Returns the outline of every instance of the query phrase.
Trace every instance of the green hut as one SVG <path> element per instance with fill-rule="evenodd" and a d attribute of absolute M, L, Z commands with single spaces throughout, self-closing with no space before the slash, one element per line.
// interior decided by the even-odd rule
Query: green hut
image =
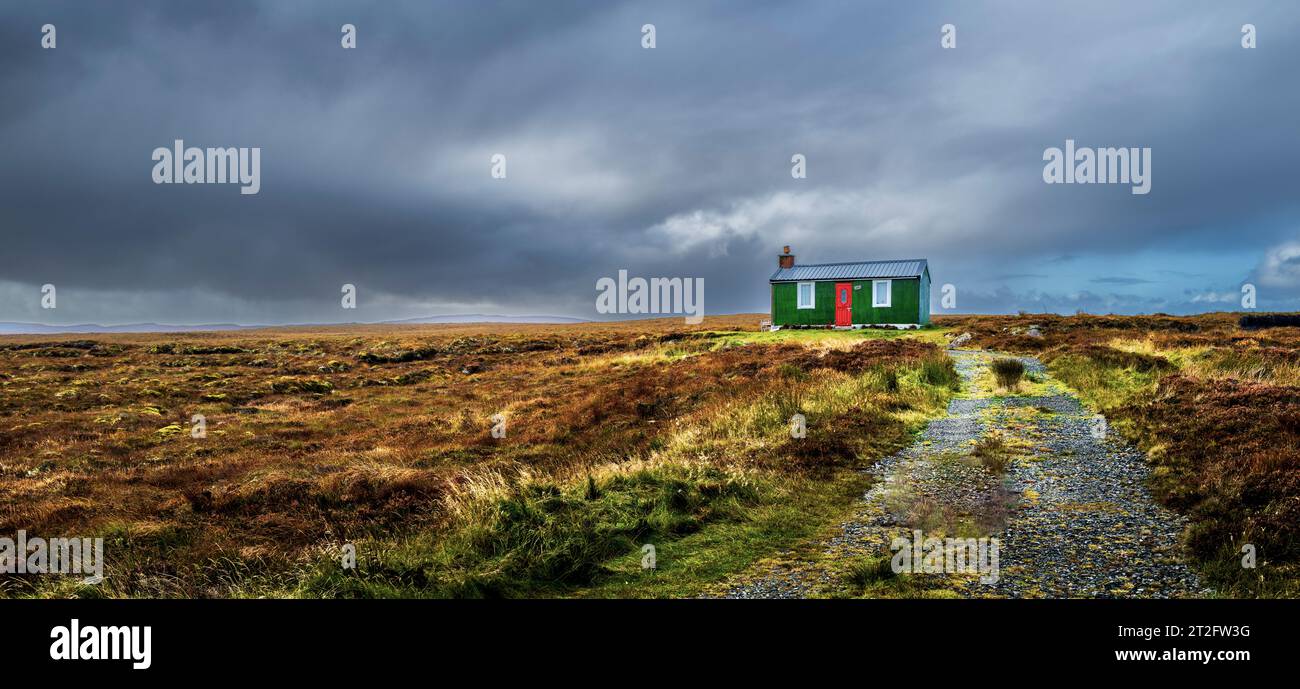
<path fill-rule="evenodd" d="M 930 278 L 926 259 L 893 260 L 814 264 L 797 264 L 787 245 L 779 258 L 779 269 L 770 277 L 771 299 L 771 322 L 773 327 L 836 327 L 843 328 L 878 327 L 915 328 L 930 323 Z"/>

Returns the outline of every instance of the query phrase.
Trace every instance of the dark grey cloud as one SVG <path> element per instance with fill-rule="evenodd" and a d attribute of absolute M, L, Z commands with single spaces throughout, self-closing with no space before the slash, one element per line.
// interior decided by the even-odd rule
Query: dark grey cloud
<path fill-rule="evenodd" d="M 541 312 L 594 317 L 595 280 L 623 269 L 639 275 L 704 277 L 708 312 L 764 310 L 775 251 L 789 243 L 805 261 L 926 256 L 937 283 L 958 286 L 963 310 L 1203 310 L 1247 280 L 1259 281 L 1261 305 L 1296 309 L 1295 237 L 1300 213 L 1291 170 L 1300 150 L 1293 123 L 1300 101 L 1292 76 L 1300 58 L 1300 16 L 1276 3 L 1153 2 L 1027 3 L 497 2 L 286 3 L 235 1 L 210 6 L 167 2 L 9 3 L 0 12 L 0 228 L 0 320 L 242 322 L 373 320 L 452 312 Z M 1043 185 L 1041 152 L 1070 138 L 1082 145 L 1152 147 L 1152 193 L 1141 197 L 1120 186 Z M 261 193 L 248 197 L 225 185 L 154 185 L 150 152 L 179 138 L 194 146 L 261 146 Z M 358 285 L 361 309 L 344 315 L 337 306 L 342 283 Z M 60 287 L 58 317 L 38 308 L 40 284 Z M 1238 28 L 1248 20 L 1259 29 L 1259 49 L 1240 49 Z M 508 179 L 489 179 L 489 157 L 508 155 Z M 939 26 L 958 26 L 958 49 L 940 50 Z M 58 26 L 58 49 L 40 50 L 40 25 Z M 339 48 L 342 23 L 358 26 L 358 49 Z M 793 153 L 808 157 L 808 179 L 790 178 Z M 656 24 L 657 48 L 640 48 L 640 26 Z M 1133 286 L 1133 294 L 1097 294 L 1088 285 Z"/>

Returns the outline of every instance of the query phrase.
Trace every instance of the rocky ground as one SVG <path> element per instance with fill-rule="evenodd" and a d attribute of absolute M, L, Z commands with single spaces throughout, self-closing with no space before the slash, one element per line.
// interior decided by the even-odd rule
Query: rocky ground
<path fill-rule="evenodd" d="M 891 555 L 891 540 L 922 530 L 926 536 L 993 537 L 998 539 L 998 575 L 995 583 L 985 583 L 975 574 L 906 574 L 892 580 L 906 584 L 883 588 L 884 595 L 962 597 L 1183 597 L 1202 595 L 1196 576 L 1180 560 L 1177 543 L 1184 521 L 1155 503 L 1144 486 L 1149 470 L 1142 453 L 1105 428 L 1104 419 L 1085 410 L 1076 396 L 1050 376 L 1036 359 L 1021 356 L 1027 378 L 1015 391 L 998 390 L 987 367 L 997 354 L 956 350 L 952 354 L 964 381 L 963 394 L 951 401 L 947 416 L 932 422 L 914 445 L 877 463 L 870 470 L 878 479 L 849 520 L 811 552 L 791 553 L 726 589 L 726 597 L 771 598 L 882 594 L 882 589 L 855 590 L 847 563 Z M 980 459 L 981 452 L 1007 460 L 993 465 Z"/>

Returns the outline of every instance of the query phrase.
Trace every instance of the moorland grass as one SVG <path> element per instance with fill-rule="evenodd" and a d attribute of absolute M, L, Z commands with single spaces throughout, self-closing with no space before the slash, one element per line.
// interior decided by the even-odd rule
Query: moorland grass
<path fill-rule="evenodd" d="M 958 378 L 949 361 L 936 349 L 920 362 L 897 366 L 875 366 L 855 375 L 819 368 L 811 375 L 782 374 L 783 385 L 724 403 L 696 423 L 679 428 L 658 449 L 639 461 L 605 465 L 571 481 L 494 484 L 491 490 L 470 490 L 459 496 L 454 522 L 439 533 L 376 546 L 384 556 L 347 573 L 330 562 L 322 563 L 296 595 L 380 597 L 397 596 L 470 597 L 561 596 L 675 597 L 697 595 L 766 554 L 797 543 L 833 522 L 860 495 L 867 481 L 856 468 L 907 443 L 920 424 L 943 408 Z M 791 439 L 789 417 L 796 412 L 806 414 L 809 432 L 807 438 Z M 654 545 L 658 564 L 652 571 L 640 567 L 641 546 Z"/>
<path fill-rule="evenodd" d="M 1104 345 L 1067 346 L 1046 355 L 1053 374 L 1075 389 L 1090 406 L 1106 414 L 1116 428 L 1145 451 L 1153 468 L 1151 486 L 1157 498 L 1191 518 L 1184 539 L 1206 584 L 1223 597 L 1293 597 L 1300 594 L 1300 436 L 1294 420 L 1300 419 L 1300 395 L 1293 356 L 1247 344 L 1178 346 L 1159 339 L 1138 340 L 1118 339 Z M 1247 546 L 1255 550 L 1255 568 L 1243 566 Z"/>
<path fill-rule="evenodd" d="M 696 327 L 668 320 L 576 326 L 495 326 L 353 327 L 223 333 L 0 338 L 0 503 L 22 507 L 0 512 L 0 530 L 55 535 L 106 535 L 107 580 L 93 587 L 58 578 L 0 577 L 0 596 L 88 596 L 113 597 L 693 595 L 740 569 L 833 523 L 866 485 L 857 467 L 906 443 L 925 420 L 942 411 L 958 380 L 942 351 L 905 333 L 746 333 L 735 329 L 750 317 L 715 317 Z M 651 542 L 660 550 L 658 569 L 641 571 L 639 547 Z M 343 570 L 339 550 L 347 543 L 356 547 L 357 569 Z M 807 416 L 807 438 L 790 437 L 790 415 Z M 206 437 L 190 434 L 194 414 L 206 417 Z M 496 417 L 507 420 L 504 437 L 492 435 Z"/>
<path fill-rule="evenodd" d="M 989 365 L 999 387 L 1011 390 L 1015 389 L 1025 372 L 1024 364 L 1019 359 L 1009 358 L 997 358 Z"/>

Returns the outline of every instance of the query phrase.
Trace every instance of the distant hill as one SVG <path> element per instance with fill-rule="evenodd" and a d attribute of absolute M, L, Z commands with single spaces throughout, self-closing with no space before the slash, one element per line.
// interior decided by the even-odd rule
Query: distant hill
<path fill-rule="evenodd" d="M 522 316 L 500 315 L 466 314 L 464 315 L 446 315 L 397 320 L 383 321 L 382 324 L 426 324 L 449 323 L 521 323 L 546 324 L 582 323 L 591 322 L 587 319 L 560 316 L 538 315 L 526 315 Z"/>
<path fill-rule="evenodd" d="M 0 322 L 0 334 L 53 334 L 76 333 L 136 333 L 159 332 L 190 332 L 236 330 L 263 327 L 233 324 L 214 324 L 180 325 L 145 323 L 114 325 L 85 324 L 65 325 L 50 325 L 30 323 Z"/>
<path fill-rule="evenodd" d="M 323 325 L 348 325 L 353 323 L 322 323 L 265 325 L 213 324 L 180 325 L 151 323 L 112 325 L 86 324 L 64 325 L 49 325 L 32 323 L 0 322 L 0 334 L 133 333 L 168 332 L 202 332 L 240 330 L 257 328 Z M 586 319 L 559 316 L 533 315 L 514 316 L 510 315 L 460 314 L 456 315 L 441 315 L 397 320 L 379 321 L 378 325 L 464 323 L 563 324 L 590 322 Z"/>

